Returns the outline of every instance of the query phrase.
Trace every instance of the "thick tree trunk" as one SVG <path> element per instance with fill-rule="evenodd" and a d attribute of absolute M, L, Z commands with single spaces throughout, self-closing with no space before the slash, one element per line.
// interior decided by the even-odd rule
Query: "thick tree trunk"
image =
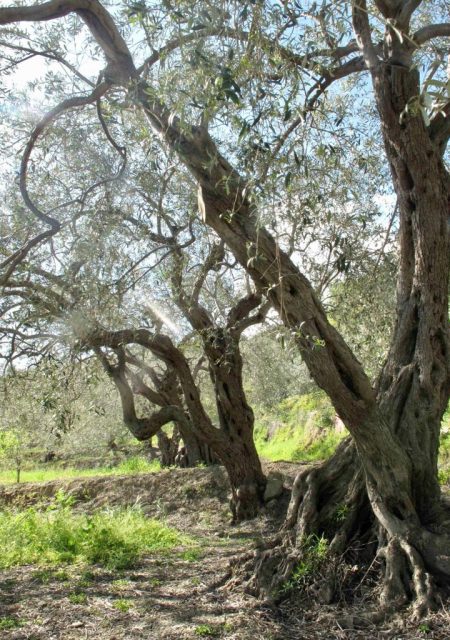
<path fill-rule="evenodd" d="M 193 467 L 200 465 L 210 465 L 216 463 L 218 459 L 206 442 L 204 442 L 197 438 L 191 429 L 186 429 L 185 425 L 179 425 L 183 445 L 178 451 L 175 460 L 175 464 L 184 468 Z"/>
<path fill-rule="evenodd" d="M 431 141 L 420 111 L 409 108 L 420 93 L 419 77 L 409 58 L 406 65 L 375 63 L 371 69 L 386 151 L 390 165 L 400 213 L 400 265 L 398 282 L 397 319 L 390 351 L 378 384 L 376 403 L 361 414 L 358 426 L 347 413 L 345 420 L 355 440 L 358 456 L 353 446 L 345 443 L 325 465 L 304 472 L 296 480 L 284 532 L 277 544 L 259 557 L 252 585 L 258 591 L 274 593 L 289 576 L 302 554 L 302 542 L 310 532 L 327 535 L 331 552 L 341 553 L 357 536 L 359 540 L 370 531 L 378 535 L 378 557 L 385 561 L 385 581 L 381 599 L 385 608 L 393 608 L 413 597 L 416 614 L 421 615 L 433 605 L 433 576 L 448 584 L 450 580 L 450 542 L 448 513 L 443 512 L 437 474 L 440 423 L 448 401 L 450 389 L 450 348 L 448 322 L 449 235 L 447 230 L 449 191 L 449 178 L 442 161 L 440 148 Z M 334 510 L 341 518 L 329 518 Z M 391 42 L 400 42 L 395 33 Z M 367 25 L 367 14 L 361 18 Z"/>
<path fill-rule="evenodd" d="M 163 430 L 159 430 L 156 435 L 157 435 L 158 446 L 160 451 L 160 461 L 162 467 L 168 467 L 175 466 L 176 462 L 176 457 L 179 449 L 180 437 L 180 433 L 178 428 L 176 425 L 173 430 L 172 436 L 168 436 Z"/>

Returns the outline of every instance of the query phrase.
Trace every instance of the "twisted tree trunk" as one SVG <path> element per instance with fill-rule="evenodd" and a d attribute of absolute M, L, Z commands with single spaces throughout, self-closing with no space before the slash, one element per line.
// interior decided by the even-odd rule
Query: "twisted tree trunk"
<path fill-rule="evenodd" d="M 433 579 L 450 582 L 450 519 L 442 503 L 437 472 L 440 424 L 448 402 L 450 386 L 450 350 L 448 316 L 449 232 L 449 177 L 441 157 L 442 149 L 430 136 L 420 112 L 409 108 L 421 93 L 418 72 L 412 68 L 411 50 L 405 60 L 405 47 L 400 58 L 398 36 L 392 32 L 387 35 L 387 57 L 396 61 L 389 64 L 367 57 L 372 76 L 386 151 L 398 200 L 400 216 L 400 260 L 397 293 L 397 318 L 390 351 L 376 388 L 376 402 L 366 406 L 357 423 L 344 419 L 354 438 L 356 448 L 346 441 L 324 465 L 303 472 L 296 480 L 289 512 L 279 546 L 263 553 L 258 559 L 252 587 L 272 595 L 287 578 L 301 556 L 302 542 L 309 533 L 325 534 L 330 541 L 330 552 L 340 553 L 356 539 L 376 533 L 378 557 L 385 561 L 385 581 L 381 599 L 385 608 L 394 608 L 414 596 L 416 614 L 421 615 L 433 606 Z M 359 5 L 355 8 L 354 21 L 365 51 L 371 44 L 367 42 L 368 14 Z"/>

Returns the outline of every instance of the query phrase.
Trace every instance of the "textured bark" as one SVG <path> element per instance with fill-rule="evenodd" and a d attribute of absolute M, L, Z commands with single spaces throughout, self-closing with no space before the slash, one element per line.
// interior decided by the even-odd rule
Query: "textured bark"
<path fill-rule="evenodd" d="M 158 433 L 162 426 L 170 422 L 177 424 L 187 445 L 184 454 L 193 455 L 187 451 L 189 444 L 199 445 L 197 455 L 206 461 L 221 461 L 226 468 L 232 489 L 231 507 L 234 521 L 254 517 L 261 503 L 265 485 L 265 479 L 252 437 L 253 425 L 253 413 L 246 403 L 242 382 L 242 361 L 239 351 L 234 353 L 234 368 L 230 369 L 225 360 L 216 363 L 221 376 L 227 371 L 235 386 L 237 397 L 230 405 L 230 398 L 223 414 L 231 418 L 221 429 L 214 426 L 204 408 L 188 362 L 181 350 L 177 348 L 166 335 L 154 335 L 144 329 L 118 331 L 114 332 L 97 329 L 83 336 L 84 344 L 95 350 L 120 393 L 125 424 L 137 439 L 145 440 Z M 148 349 L 168 366 L 166 375 L 159 379 L 141 361 L 125 352 L 124 345 L 138 344 Z M 144 418 L 137 417 L 133 393 L 141 395 L 162 408 Z M 138 365 L 150 375 L 157 387 L 156 391 L 145 384 L 141 377 L 128 371 L 126 367 L 126 362 Z M 100 345 L 114 350 L 118 361 L 116 365 L 112 365 L 101 350 Z M 239 413 L 246 408 L 247 423 L 243 423 Z M 169 445 L 161 435 L 164 449 Z M 133 390 L 127 377 L 132 379 Z"/>
<path fill-rule="evenodd" d="M 370 530 L 378 535 L 378 557 L 385 560 L 385 581 L 381 599 L 383 606 L 392 609 L 407 601 L 413 595 L 416 616 L 424 615 L 433 605 L 434 590 L 432 577 L 448 583 L 450 579 L 450 540 L 447 514 L 443 512 L 437 475 L 440 422 L 448 402 L 450 387 L 450 359 L 448 317 L 449 238 L 448 229 L 449 177 L 442 160 L 442 146 L 430 136 L 419 110 L 411 108 L 420 93 L 419 77 L 412 64 L 413 45 L 407 39 L 402 43 L 395 32 L 388 27 L 384 45 L 384 61 L 380 60 L 370 41 L 370 30 L 365 4 L 358 2 L 354 9 L 355 31 L 372 77 L 386 151 L 398 200 L 400 219 L 399 249 L 400 259 L 397 293 L 397 319 L 390 350 L 376 389 L 376 404 L 362 413 L 359 428 L 344 418 L 357 446 L 357 452 L 347 445 L 321 467 L 303 473 L 296 480 L 284 534 L 279 546 L 263 553 L 257 562 L 256 589 L 272 593 L 286 580 L 301 555 L 302 540 L 311 532 L 324 533 L 330 541 L 330 552 L 339 553 Z M 330 527 L 329 509 L 346 506 L 343 522 Z M 334 469 L 341 469 L 332 490 L 329 484 Z M 361 511 L 365 527 L 361 529 Z"/>
<path fill-rule="evenodd" d="M 179 448 L 180 436 L 179 429 L 175 426 L 171 437 L 169 437 L 163 430 L 158 431 L 157 436 L 158 446 L 160 450 L 160 459 L 162 467 L 169 467 L 175 465 L 176 457 Z"/>

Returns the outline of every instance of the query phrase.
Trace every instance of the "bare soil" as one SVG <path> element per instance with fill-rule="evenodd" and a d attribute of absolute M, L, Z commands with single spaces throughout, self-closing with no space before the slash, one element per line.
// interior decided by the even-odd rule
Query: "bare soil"
<path fill-rule="evenodd" d="M 423 638 L 450 640 L 450 617 L 444 605 L 428 620 L 417 623 L 410 622 L 406 615 L 379 628 L 366 624 L 363 616 L 370 604 L 361 602 L 351 608 L 338 605 L 320 606 L 313 601 L 293 597 L 280 605 L 270 607 L 237 589 L 225 588 L 231 559 L 239 557 L 276 531 L 282 521 L 289 500 L 289 491 L 255 520 L 231 527 L 228 503 L 228 482 L 220 466 L 202 469 L 174 470 L 132 476 L 88 478 L 0 487 L 0 506 L 26 506 L 49 503 L 59 489 L 75 497 L 76 508 L 90 512 L 106 506 L 139 504 L 149 516 L 160 519 L 195 538 L 200 545 L 195 549 L 176 549 L 170 553 L 150 555 L 134 570 L 114 572 L 99 568 L 69 567 L 47 570 L 27 566 L 4 571 L 0 576 L 0 620 L 10 620 L 17 627 L 0 630 L 0 640 L 197 640 L 201 638 L 222 638 L 226 640 L 306 640 L 368 639 L 416 640 Z M 281 471 L 289 488 L 300 465 L 288 463 L 270 463 L 265 469 Z"/>

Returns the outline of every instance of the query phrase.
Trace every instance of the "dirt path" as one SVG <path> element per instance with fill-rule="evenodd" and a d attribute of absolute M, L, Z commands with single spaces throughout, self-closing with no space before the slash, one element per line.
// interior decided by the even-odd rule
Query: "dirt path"
<path fill-rule="evenodd" d="M 0 578 L 0 620 L 10 620 L 14 628 L 0 630 L 0 640 L 197 640 L 201 638 L 222 638 L 226 640 L 325 640 L 393 638 L 397 640 L 427 638 L 450 640 L 444 611 L 432 620 L 433 627 L 410 626 L 402 630 L 368 628 L 361 630 L 354 629 L 351 617 L 334 607 L 318 609 L 313 605 L 300 609 L 287 604 L 271 610 L 238 590 L 229 592 L 221 587 L 228 572 L 230 559 L 252 548 L 257 540 L 266 539 L 279 525 L 288 496 L 272 511 L 251 522 L 234 527 L 229 526 L 226 479 L 221 469 L 173 470 L 153 475 L 145 474 L 133 477 L 87 479 L 0 488 L 0 504 L 28 505 L 48 500 L 61 489 L 77 498 L 77 508 L 91 512 L 105 505 L 123 505 L 139 503 L 150 516 L 162 518 L 168 524 L 195 537 L 198 543 L 196 548 L 179 548 L 171 553 L 148 556 L 136 570 L 113 572 L 98 568 L 67 567 L 50 570 L 22 567 L 4 571 Z M 286 473 L 288 485 L 298 467 L 281 465 L 279 469 Z"/>

